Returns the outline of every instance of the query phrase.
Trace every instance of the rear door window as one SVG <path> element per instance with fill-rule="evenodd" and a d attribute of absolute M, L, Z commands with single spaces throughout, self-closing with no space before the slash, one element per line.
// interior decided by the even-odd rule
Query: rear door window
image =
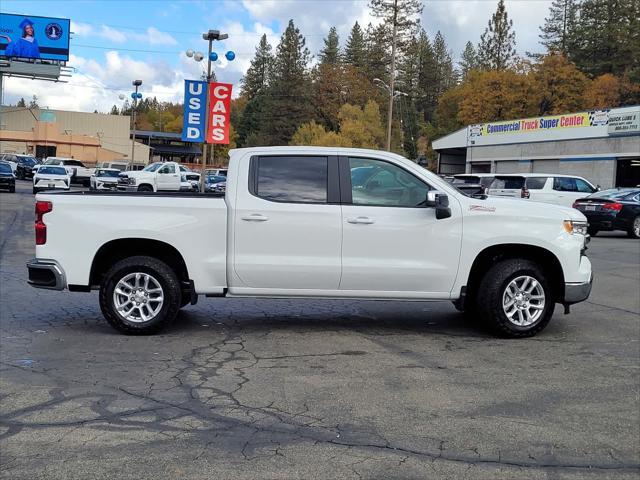
<path fill-rule="evenodd" d="M 328 158 L 317 156 L 263 156 L 252 160 L 257 162 L 257 171 L 253 170 L 257 178 L 250 180 L 250 189 L 253 194 L 261 198 L 271 201 L 293 203 L 328 203 Z"/>
<path fill-rule="evenodd" d="M 570 192 L 577 192 L 578 188 L 576 184 L 576 179 L 569 177 L 554 177 L 554 184 L 553 189 L 557 191 Z"/>
<path fill-rule="evenodd" d="M 595 189 L 582 179 L 577 178 L 575 179 L 577 190 L 577 191 L 585 193 L 592 193 L 596 190 Z"/>
<path fill-rule="evenodd" d="M 538 190 L 543 189 L 547 181 L 547 177 L 530 177 L 526 179 L 526 185 L 527 189 L 534 190 Z"/>

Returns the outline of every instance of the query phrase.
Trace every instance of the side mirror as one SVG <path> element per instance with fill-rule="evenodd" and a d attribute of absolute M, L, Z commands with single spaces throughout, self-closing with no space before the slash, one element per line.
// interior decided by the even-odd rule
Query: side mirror
<path fill-rule="evenodd" d="M 436 219 L 443 219 L 451 217 L 451 210 L 449 206 L 448 196 L 444 193 L 436 190 L 432 190 L 427 192 L 426 206 L 435 208 L 435 213 Z"/>
<path fill-rule="evenodd" d="M 596 191 L 601 191 L 601 189 L 602 189 L 600 185 L 596 185 Z"/>

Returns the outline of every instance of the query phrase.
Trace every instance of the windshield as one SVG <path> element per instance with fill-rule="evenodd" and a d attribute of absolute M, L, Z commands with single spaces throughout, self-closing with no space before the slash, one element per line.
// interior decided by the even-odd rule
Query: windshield
<path fill-rule="evenodd" d="M 0 172 L 3 173 L 12 173 L 12 169 L 10 165 L 6 163 L 0 163 Z"/>
<path fill-rule="evenodd" d="M 101 177 L 112 177 L 116 178 L 119 176 L 120 172 L 119 170 L 112 170 L 98 169 L 96 172 L 96 176 Z"/>
<path fill-rule="evenodd" d="M 67 175 L 66 169 L 62 167 L 52 166 L 43 166 L 38 170 L 38 174 L 62 175 Z"/>
<path fill-rule="evenodd" d="M 154 163 L 144 168 L 143 171 L 150 172 L 154 172 L 158 169 L 164 164 L 160 163 Z"/>
<path fill-rule="evenodd" d="M 60 165 L 62 162 L 62 160 L 53 158 L 51 159 L 47 159 L 44 163 L 44 165 Z"/>
<path fill-rule="evenodd" d="M 210 175 L 206 177 L 207 184 L 208 183 L 213 184 L 217 183 L 224 182 L 226 181 L 226 177 L 214 175 Z"/>
<path fill-rule="evenodd" d="M 34 158 L 33 157 L 25 156 L 18 156 L 18 158 L 21 162 L 23 164 L 28 166 L 32 166 L 36 164 L 36 162 Z"/>
<path fill-rule="evenodd" d="M 519 189 L 523 188 L 525 181 L 524 177 L 496 177 L 492 182 L 490 188 L 493 189 Z"/>

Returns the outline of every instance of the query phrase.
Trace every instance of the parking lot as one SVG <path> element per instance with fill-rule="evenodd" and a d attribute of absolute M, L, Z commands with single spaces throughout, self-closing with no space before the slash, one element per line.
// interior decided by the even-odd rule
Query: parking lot
<path fill-rule="evenodd" d="M 623 232 L 603 233 L 592 240 L 588 251 L 596 275 L 590 300 L 575 306 L 567 317 L 558 306 L 552 323 L 537 337 L 521 340 L 498 340 L 467 321 L 448 303 L 304 300 L 200 299 L 198 305 L 185 308 L 169 331 L 153 337 L 119 336 L 102 318 L 95 293 L 64 293 L 33 289 L 26 284 L 25 262 L 34 255 L 32 184 L 18 180 L 16 194 L 0 193 L 0 372 L 0 477 L 10 479 L 223 478 L 501 478 L 566 479 L 639 478 L 640 464 L 640 241 L 628 239 Z"/>

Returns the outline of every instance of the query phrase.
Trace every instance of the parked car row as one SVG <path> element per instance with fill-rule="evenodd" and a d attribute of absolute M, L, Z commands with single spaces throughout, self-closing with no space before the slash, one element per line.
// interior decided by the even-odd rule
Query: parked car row
<path fill-rule="evenodd" d="M 599 186 L 595 186 L 584 178 L 570 175 L 529 173 L 511 174 L 458 174 L 445 179 L 459 190 L 469 196 L 474 197 L 490 196 L 527 199 L 535 201 L 573 207 L 581 211 L 589 220 L 589 234 L 593 236 L 600 231 L 610 231 L 617 230 L 626 231 L 631 238 L 640 238 L 640 188 L 618 188 L 601 191 Z"/>

